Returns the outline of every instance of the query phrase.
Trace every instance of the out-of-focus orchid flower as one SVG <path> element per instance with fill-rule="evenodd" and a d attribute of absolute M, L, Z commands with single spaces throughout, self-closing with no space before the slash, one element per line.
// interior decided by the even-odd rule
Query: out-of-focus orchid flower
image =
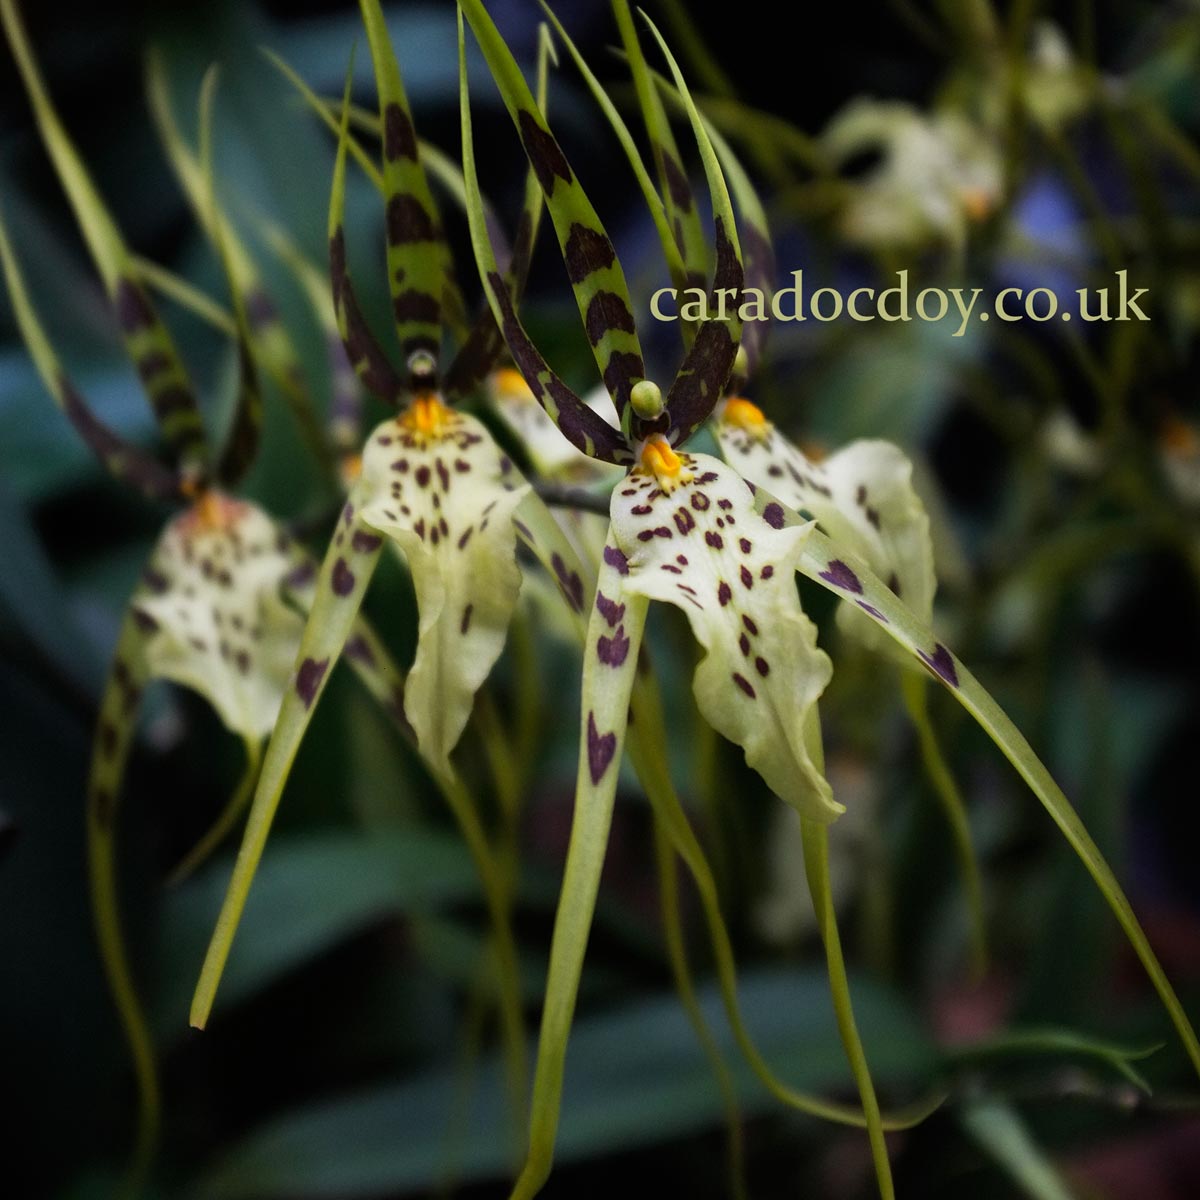
<path fill-rule="evenodd" d="M 869 249 L 915 250 L 932 243 L 961 248 L 970 225 L 992 214 L 1003 194 L 1003 164 L 999 145 L 990 134 L 954 110 L 928 115 L 902 101 L 855 100 L 834 117 L 821 136 L 820 145 L 834 167 L 839 169 L 857 160 L 874 157 L 861 174 L 843 182 L 844 197 L 837 214 L 838 229 L 849 243 Z"/>

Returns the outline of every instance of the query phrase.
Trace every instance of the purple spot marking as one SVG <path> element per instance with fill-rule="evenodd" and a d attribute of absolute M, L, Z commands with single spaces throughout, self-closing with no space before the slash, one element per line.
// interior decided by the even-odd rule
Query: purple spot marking
<path fill-rule="evenodd" d="M 918 651 L 919 656 L 930 670 L 951 686 L 958 687 L 959 681 L 955 665 L 951 653 L 941 644 L 937 642 L 932 656 L 927 655 L 922 651 Z"/>
<path fill-rule="evenodd" d="M 861 594 L 863 590 L 861 583 L 853 570 L 840 560 L 832 560 L 829 565 L 829 570 L 820 573 L 820 578 L 841 589 L 857 594 Z"/>
<path fill-rule="evenodd" d="M 615 753 L 617 739 L 614 731 L 601 736 L 598 731 L 593 713 L 588 712 L 587 747 L 589 770 L 593 784 L 597 785 L 609 766 Z"/>

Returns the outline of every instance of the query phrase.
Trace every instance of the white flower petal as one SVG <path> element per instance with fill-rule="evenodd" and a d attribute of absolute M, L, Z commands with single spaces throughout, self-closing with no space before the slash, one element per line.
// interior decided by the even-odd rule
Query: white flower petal
<path fill-rule="evenodd" d="M 425 429 L 410 413 L 384 423 L 373 432 L 363 453 L 360 520 L 397 543 L 409 566 L 419 606 L 418 647 L 405 689 L 405 711 L 422 752 L 437 770 L 449 770 L 449 757 L 468 720 L 475 695 L 501 653 L 520 587 L 513 514 L 529 487 L 480 422 L 428 398 L 414 403 L 430 405 Z"/>
<path fill-rule="evenodd" d="M 811 526 L 789 529 L 772 523 L 773 510 L 759 514 L 750 487 L 734 470 L 709 455 L 680 455 L 681 470 L 673 481 L 665 481 L 640 466 L 612 494 L 612 536 L 628 567 L 623 590 L 678 605 L 688 616 L 695 636 L 708 652 L 695 673 L 694 690 L 701 712 L 719 733 L 743 747 L 748 764 L 760 773 L 774 792 L 809 817 L 828 822 L 843 811 L 804 746 L 804 721 L 832 676 L 828 657 L 816 646 L 816 628 L 801 609 L 793 577 Z"/>
<path fill-rule="evenodd" d="M 211 494 L 169 524 L 156 547 L 133 607 L 146 632 L 145 659 L 149 675 L 190 687 L 206 697 L 229 729 L 253 740 L 271 732 L 291 672 L 304 621 L 283 599 L 283 585 L 295 565 L 286 537 L 262 510 L 249 503 Z"/>
<path fill-rule="evenodd" d="M 757 413 L 745 400 L 729 401 L 716 425 L 717 439 L 727 460 L 749 481 L 769 491 L 789 506 L 812 515 L 834 542 L 862 557 L 924 623 L 930 623 L 936 584 L 929 517 L 912 485 L 912 464 L 895 444 L 878 440 L 856 440 L 820 463 L 811 460 L 769 422 L 748 420 L 738 406 Z M 846 605 L 838 615 L 845 627 L 872 646 L 886 644 L 872 625 Z"/>

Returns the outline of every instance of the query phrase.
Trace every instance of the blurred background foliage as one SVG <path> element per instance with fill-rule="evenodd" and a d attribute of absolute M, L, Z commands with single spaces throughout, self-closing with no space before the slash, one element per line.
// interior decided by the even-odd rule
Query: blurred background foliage
<path fill-rule="evenodd" d="M 939 627 L 1029 736 L 1118 870 L 1190 1012 L 1200 1011 L 1200 905 L 1194 834 L 1200 687 L 1200 335 L 1200 12 L 1193 3 L 1019 1 L 1001 7 L 990 53 L 984 5 L 901 1 L 780 15 L 766 4 L 691 10 L 688 23 L 746 105 L 789 123 L 775 128 L 738 109 L 668 17 L 666 26 L 711 114 L 736 140 L 769 205 L 781 268 L 845 290 L 901 265 L 923 284 L 1076 288 L 1119 266 L 1150 293 L 1148 325 L 971 325 L 779 325 L 754 399 L 807 446 L 832 448 L 857 435 L 894 438 L 915 458 L 939 549 Z M 513 1155 L 492 1009 L 479 990 L 485 912 L 470 863 L 420 766 L 341 671 L 302 750 L 207 1033 L 187 1029 L 187 1003 L 229 870 L 233 848 L 174 891 L 162 881 L 223 805 L 238 771 L 238 748 L 194 696 L 157 688 L 133 760 L 121 821 L 123 913 L 164 1065 L 166 1126 L 155 1194 L 196 1198 L 499 1195 Z M 897 1103 L 944 1085 L 952 1099 L 923 1126 L 892 1140 L 898 1187 L 907 1196 L 1070 1196 L 1180 1200 L 1200 1194 L 1195 1088 L 1159 1007 L 1089 880 L 1007 766 L 955 705 L 931 699 L 984 863 L 992 963 L 982 980 L 969 978 L 965 912 L 948 836 L 890 673 L 837 638 L 826 599 L 804 591 L 838 667 L 824 709 L 832 780 L 851 812 L 833 831 L 841 910 L 867 1052 L 884 1096 Z M 5 307 L 0 307 L 0 1019 L 6 1094 L 2 1186 L 12 1197 L 106 1196 L 119 1176 L 133 1122 L 130 1072 L 93 943 L 84 866 L 83 784 L 96 701 L 122 608 L 164 516 L 105 478 L 45 395 Z M 361 18 L 348 2 L 23 6 L 53 97 L 135 251 L 221 296 L 219 265 L 188 213 L 146 113 L 142 54 L 158 45 L 188 130 L 204 68 L 221 63 L 215 144 L 220 175 L 242 212 L 270 215 L 321 261 L 333 146 L 258 49 L 279 51 L 321 95 L 336 95 Z M 622 792 L 569 1064 L 559 1164 L 547 1196 L 603 1196 L 622 1185 L 701 1197 L 728 1194 L 720 1091 L 675 995 L 660 938 L 650 817 L 631 777 Z M 652 628 L 670 714 L 675 775 L 717 869 L 751 1029 L 779 1075 L 804 1087 L 852 1095 L 801 886 L 798 841 L 738 754 L 700 738 L 690 696 L 691 642 L 671 613 Z M 817 135 L 856 96 L 981 119 L 990 87 L 1001 185 L 960 246 L 929 239 L 902 250 L 855 245 L 838 218 L 879 157 L 831 164 Z M 0 69 L 0 199 L 49 332 L 82 390 L 121 433 L 148 442 L 152 425 L 8 59 Z M 574 781 L 578 661 L 548 633 L 537 641 L 538 740 L 526 770 L 518 928 L 528 1020 L 536 1020 Z M 866 1138 L 781 1111 L 740 1065 L 751 1196 L 870 1194 Z M 553 122 L 616 241 L 639 302 L 663 282 L 655 238 L 613 139 L 567 64 L 551 80 Z M 390 24 L 421 135 L 458 155 L 453 5 L 392 4 Z M 282 519 L 307 520 L 328 500 L 278 395 L 269 391 L 265 439 L 247 491 Z M 526 311 L 536 338 L 575 387 L 594 382 L 556 253 L 538 254 Z M 483 71 L 474 90 L 481 177 L 502 213 L 516 212 L 524 172 L 505 116 Z M 233 403 L 233 351 L 192 315 L 166 308 L 215 426 Z M 376 316 L 386 307 L 378 197 L 352 173 L 347 207 L 353 273 Z M 1029 1051 L 1003 1032 L 1050 1027 L 1159 1052 L 1136 1065 L 1155 1087 L 1147 1097 L 1093 1053 Z M 607 5 L 578 0 L 559 14 L 601 77 L 630 100 Z M 411 658 L 416 612 L 404 572 L 387 562 L 366 607 L 402 659 Z M 288 272 L 257 242 L 264 273 L 316 381 L 323 379 L 323 342 Z M 1044 18 L 1054 19 L 1084 86 L 1077 105 L 1062 73 L 1016 70 Z M 684 893 L 704 1009 L 733 1063 L 697 905 Z M 516 53 L 531 67 L 539 13 L 532 1 L 500 0 L 488 6 Z M 644 321 L 648 353 L 665 372 L 675 361 L 677 331 Z M 510 651 L 497 667 L 493 699 L 507 717 L 516 679 Z M 374 103 L 369 55 L 358 53 L 355 98 Z M 460 758 L 492 804 L 472 733 Z M 448 211 L 449 233 L 466 265 L 465 221 Z"/>

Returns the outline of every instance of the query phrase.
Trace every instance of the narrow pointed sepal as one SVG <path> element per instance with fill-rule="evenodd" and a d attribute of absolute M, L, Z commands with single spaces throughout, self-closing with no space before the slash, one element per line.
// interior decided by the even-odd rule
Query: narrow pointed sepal
<path fill-rule="evenodd" d="M 127 246 L 59 118 L 48 94 L 14 0 L 0 0 L 0 18 L 32 105 L 46 151 L 50 156 L 113 308 L 128 356 L 137 370 L 154 415 L 185 476 L 197 480 L 206 476 L 208 449 L 199 407 L 174 343 L 140 281 Z"/>
<path fill-rule="evenodd" d="M 461 0 L 460 9 L 471 26 L 541 186 L 580 313 L 598 367 L 620 413 L 624 413 L 632 386 L 645 376 L 644 360 L 634 321 L 634 311 L 623 270 L 601 221 L 562 151 L 512 55 L 480 0 Z"/>
<path fill-rule="evenodd" d="M 86 446 L 114 477 L 129 484 L 151 499 L 178 499 L 181 494 L 181 481 L 178 475 L 145 451 L 126 440 L 98 419 L 66 374 L 58 356 L 46 335 L 28 293 L 15 252 L 0 213 L 0 261 L 17 325 L 44 385 Z"/>
<path fill-rule="evenodd" d="M 207 1023 L 228 954 L 291 767 L 315 708 L 350 634 L 382 548 L 382 539 L 358 518 L 359 491 L 356 487 L 343 509 L 316 581 L 311 608 L 286 682 L 234 869 L 194 996 L 191 1014 L 191 1025 L 202 1029 Z M 281 583 L 280 595 L 296 582 L 294 577 Z"/>
<path fill-rule="evenodd" d="M 674 604 L 683 610 L 706 654 L 696 671 L 693 688 L 702 713 L 718 732 L 743 747 L 748 764 L 760 773 L 774 792 L 810 819 L 828 823 L 843 811 L 804 745 L 804 723 L 833 674 L 829 659 L 816 645 L 816 628 L 801 609 L 793 578 L 812 528 L 775 526 L 756 509 L 751 488 L 732 469 L 711 456 L 684 454 L 672 478 L 639 466 L 612 493 L 612 538 L 627 564 L 624 591 Z"/>
<path fill-rule="evenodd" d="M 102 697 L 95 731 L 87 787 L 86 819 L 90 897 L 97 939 L 108 986 L 126 1038 L 138 1090 L 138 1125 L 130 1178 L 135 1191 L 144 1182 L 157 1144 L 160 1121 L 160 1091 L 153 1041 L 131 967 L 123 933 L 116 877 L 116 817 L 148 673 L 144 650 L 148 631 L 135 606 L 126 611 Z"/>
<path fill-rule="evenodd" d="M 432 376 L 440 349 L 442 333 L 442 296 L 450 275 L 451 263 L 437 208 L 421 163 L 418 142 L 398 63 L 378 0 L 360 0 L 376 77 L 382 133 L 383 164 L 382 169 L 386 200 L 387 266 L 396 329 L 406 363 L 425 362 L 428 366 L 415 372 L 414 386 L 419 386 L 423 376 Z"/>
<path fill-rule="evenodd" d="M 611 536 L 603 553 L 596 592 L 589 618 L 583 668 L 580 745 L 574 816 L 552 942 L 532 1100 L 528 1159 L 511 1195 L 525 1199 L 539 1191 L 551 1169 L 564 1077 L 566 1050 L 586 947 L 603 867 L 648 602 L 643 596 L 625 590 L 629 579 L 628 560 Z"/>

